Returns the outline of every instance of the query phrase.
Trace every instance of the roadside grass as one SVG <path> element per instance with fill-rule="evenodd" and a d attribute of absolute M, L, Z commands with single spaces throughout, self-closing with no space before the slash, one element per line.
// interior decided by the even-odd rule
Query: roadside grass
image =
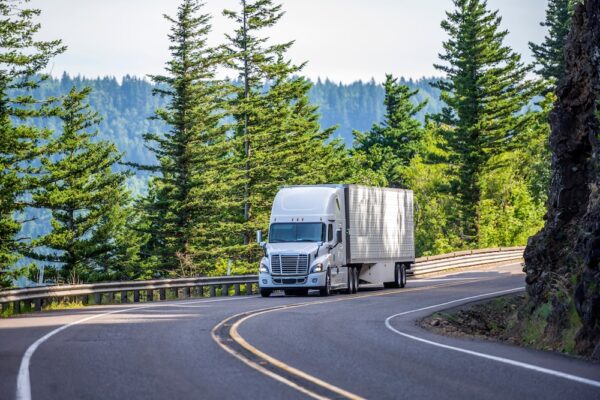
<path fill-rule="evenodd" d="M 554 309 L 552 300 L 540 305 L 534 309 L 529 304 L 525 294 L 504 296 L 485 301 L 473 303 L 442 312 L 437 312 L 419 321 L 420 326 L 439 334 L 488 340 L 502 341 L 521 346 L 573 355 L 577 355 L 575 351 L 575 337 L 582 324 L 573 302 L 566 298 L 562 299 L 566 305 L 566 309 Z M 548 321 L 553 319 L 560 318 L 563 328 L 559 331 L 550 331 Z"/>

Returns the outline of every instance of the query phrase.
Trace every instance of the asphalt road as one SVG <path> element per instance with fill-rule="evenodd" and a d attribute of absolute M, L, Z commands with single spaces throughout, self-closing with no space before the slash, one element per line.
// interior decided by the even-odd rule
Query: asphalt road
<path fill-rule="evenodd" d="M 432 334 L 417 327 L 414 321 L 433 312 L 485 297 L 495 292 L 518 290 L 524 285 L 518 264 L 479 272 L 471 271 L 424 280 L 411 280 L 405 289 L 363 289 L 356 295 L 258 298 L 254 296 L 180 301 L 133 305 L 92 307 L 80 310 L 42 313 L 0 321 L 0 399 L 57 399 L 153 399 L 176 398 L 222 399 L 235 398 L 288 399 L 321 398 L 418 399 L 600 399 L 600 365 L 562 356 L 495 343 L 444 337 Z M 19 370 L 24 360 L 29 362 L 29 368 Z"/>

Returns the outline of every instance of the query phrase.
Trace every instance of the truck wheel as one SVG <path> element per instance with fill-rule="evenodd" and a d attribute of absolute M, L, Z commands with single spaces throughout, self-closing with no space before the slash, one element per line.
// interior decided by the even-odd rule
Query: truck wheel
<path fill-rule="evenodd" d="M 331 281 L 330 274 L 331 273 L 327 272 L 326 277 L 326 282 L 325 287 L 321 288 L 320 291 L 320 296 L 324 296 L 322 297 L 329 296 L 331 293 Z"/>
<path fill-rule="evenodd" d="M 354 279 L 353 268 L 349 267 L 347 267 L 347 287 L 344 291 L 345 294 L 350 294 L 354 293 Z"/>
<path fill-rule="evenodd" d="M 262 297 L 269 297 L 271 295 L 272 291 L 268 289 L 260 289 L 260 293 Z"/>
<path fill-rule="evenodd" d="M 358 268 L 352 268 L 353 280 L 354 285 L 353 288 L 353 293 L 357 293 L 358 292 L 359 282 L 359 275 Z"/>
<path fill-rule="evenodd" d="M 406 285 L 407 275 L 406 266 L 405 264 L 401 264 L 399 274 L 400 272 L 400 279 L 399 286 L 400 288 L 404 288 Z"/>

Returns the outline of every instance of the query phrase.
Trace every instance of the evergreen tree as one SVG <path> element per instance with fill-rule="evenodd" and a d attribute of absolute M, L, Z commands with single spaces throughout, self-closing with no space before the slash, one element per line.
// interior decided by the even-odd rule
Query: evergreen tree
<path fill-rule="evenodd" d="M 33 205 L 51 211 L 52 232 L 33 240 L 28 256 L 42 262 L 57 263 L 62 266 L 61 275 L 71 281 L 85 281 L 114 277 L 124 257 L 123 247 L 134 246 L 134 237 L 118 238 L 124 229 L 128 215 L 126 207 L 130 199 L 125 186 L 126 172 L 113 172 L 112 168 L 122 159 L 113 144 L 103 141 L 92 142 L 99 132 L 92 129 L 99 121 L 99 116 L 85 103 L 90 89 L 79 91 L 73 88 L 64 99 L 59 114 L 63 126 L 62 133 L 52 138 L 46 147 L 47 151 L 41 158 L 41 166 L 37 168 L 40 186 L 32 191 Z"/>
<path fill-rule="evenodd" d="M 546 12 L 546 20 L 539 25 L 548 28 L 548 32 L 541 44 L 536 44 L 529 41 L 529 46 L 535 58 L 538 68 L 536 72 L 550 83 L 552 89 L 554 85 L 564 74 L 565 70 L 564 49 L 564 45 L 571 26 L 571 21 L 574 5 L 578 0 L 549 0 Z"/>
<path fill-rule="evenodd" d="M 223 117 L 222 106 L 225 86 L 215 79 L 215 69 L 223 60 L 221 51 L 207 46 L 207 36 L 211 28 L 209 15 L 198 13 L 203 5 L 197 0 L 183 0 L 175 18 L 164 16 L 172 25 L 169 37 L 171 57 L 167 64 L 168 75 L 159 75 L 150 77 L 158 85 L 153 92 L 170 100 L 166 108 L 157 110 L 156 117 L 166 123 L 170 130 L 164 134 L 146 134 L 145 139 L 159 161 L 159 166 L 143 168 L 159 172 L 153 180 L 152 201 L 145 201 L 145 214 L 154 218 L 147 226 L 152 237 L 149 249 L 162 268 L 177 275 L 176 269 L 185 261 L 192 259 L 195 266 L 210 267 L 210 254 L 205 251 L 214 233 L 211 229 L 212 222 L 219 214 L 219 200 L 227 182 L 223 180 L 220 173 L 221 165 L 227 154 L 226 125 L 220 124 Z M 202 270 L 192 270 L 187 273 L 194 274 Z"/>
<path fill-rule="evenodd" d="M 450 154 L 444 136 L 440 134 L 441 126 L 433 122 L 429 122 L 424 128 L 421 139 L 417 144 L 417 150 L 405 173 L 407 186 L 414 192 L 415 210 L 414 218 L 415 238 L 415 249 L 417 256 L 441 254 L 456 250 L 462 246 L 461 240 L 459 236 L 461 222 L 457 216 L 456 210 L 459 205 L 457 197 L 451 192 L 457 178 L 457 167 L 450 162 Z"/>
<path fill-rule="evenodd" d="M 476 243 L 479 232 L 479 204 L 481 195 L 480 174 L 490 158 L 511 148 L 531 117 L 530 113 L 523 113 L 534 94 L 539 93 L 539 85 L 525 79 L 531 67 L 525 67 L 521 61 L 520 56 L 503 43 L 508 32 L 500 29 L 501 18 L 496 11 L 489 11 L 485 0 L 454 0 L 455 10 L 446 13 L 447 19 L 440 24 L 450 37 L 443 45 L 444 51 L 439 58 L 445 63 L 434 67 L 446 74 L 446 78 L 433 84 L 442 91 L 441 98 L 447 105 L 436 118 L 440 123 L 450 151 L 451 163 L 459 167 L 459 176 L 454 191 L 461 203 L 459 219 L 463 222 L 461 235 L 467 243 Z"/>
<path fill-rule="evenodd" d="M 367 167 L 382 174 L 385 178 L 388 186 L 399 187 L 406 185 L 403 171 L 409 164 L 416 151 L 422 132 L 421 124 L 415 117 L 420 110 L 426 105 L 426 101 L 414 105 L 411 100 L 418 92 L 418 90 L 410 90 L 407 85 L 399 84 L 397 79 L 388 74 L 384 83 L 385 93 L 384 103 L 385 107 L 385 115 L 382 124 L 374 124 L 369 132 L 354 131 L 355 140 L 354 145 L 355 154 L 363 152 Z"/>
<path fill-rule="evenodd" d="M 34 21 L 41 11 L 26 8 L 27 0 L 0 0 L 0 87 L 0 273 L 17 260 L 21 239 L 16 237 L 22 224 L 14 217 L 26 207 L 22 197 L 28 189 L 37 185 L 30 174 L 30 167 L 42 151 L 41 143 L 49 136 L 50 131 L 34 127 L 29 123 L 33 117 L 43 117 L 49 111 L 48 106 L 51 101 L 36 101 L 31 95 L 32 90 L 38 87 L 40 82 L 46 78 L 42 73 L 52 57 L 65 51 L 60 41 L 38 41 L 35 37 L 41 26 Z M 13 95 L 17 89 L 21 94 Z"/>
<path fill-rule="evenodd" d="M 224 10 L 224 14 L 233 20 L 237 26 L 234 35 L 227 35 L 227 48 L 230 59 L 229 66 L 238 73 L 241 84 L 235 88 L 235 95 L 230 104 L 234 119 L 233 132 L 233 141 L 235 148 L 232 173 L 228 180 L 231 186 L 228 197 L 232 200 L 227 211 L 230 223 L 222 230 L 228 233 L 228 245 L 223 256 L 244 262 L 254 261 L 259 253 L 258 246 L 249 246 L 256 229 L 266 229 L 272 200 L 279 186 L 286 184 L 321 183 L 342 179 L 344 175 L 342 164 L 345 151 L 338 141 L 327 142 L 333 133 L 333 129 L 321 130 L 318 121 L 317 107 L 311 105 L 307 97 L 312 84 L 299 75 L 304 65 L 294 65 L 284 57 L 292 42 L 271 45 L 263 32 L 277 23 L 282 16 L 281 5 L 274 5 L 271 0 L 241 1 L 239 11 Z"/>

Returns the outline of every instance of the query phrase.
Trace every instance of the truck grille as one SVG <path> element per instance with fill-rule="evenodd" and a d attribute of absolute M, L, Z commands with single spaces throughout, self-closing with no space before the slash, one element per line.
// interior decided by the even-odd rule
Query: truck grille
<path fill-rule="evenodd" d="M 282 254 L 272 254 L 271 259 L 272 275 L 308 275 L 309 259 L 307 254 L 286 255 Z"/>

